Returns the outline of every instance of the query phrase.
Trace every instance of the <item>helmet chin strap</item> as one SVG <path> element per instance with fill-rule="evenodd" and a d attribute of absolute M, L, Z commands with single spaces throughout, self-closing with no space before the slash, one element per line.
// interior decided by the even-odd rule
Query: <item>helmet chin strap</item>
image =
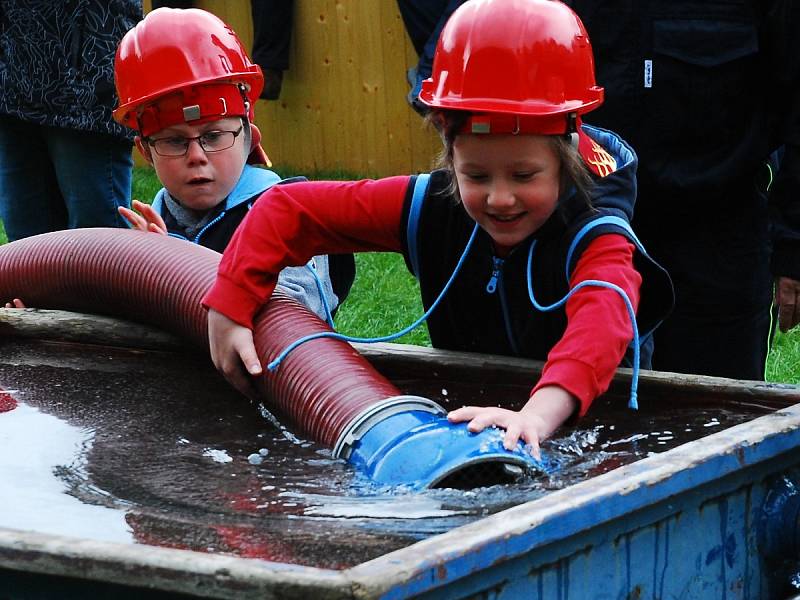
<path fill-rule="evenodd" d="M 567 125 L 565 135 L 569 143 L 573 148 L 577 149 L 579 144 L 579 136 L 577 132 L 577 117 L 576 113 L 572 112 L 567 114 Z"/>
<path fill-rule="evenodd" d="M 571 147 L 577 150 L 579 145 L 579 136 L 577 132 L 573 132 L 569 134 L 567 134 L 567 136 L 568 140 Z"/>

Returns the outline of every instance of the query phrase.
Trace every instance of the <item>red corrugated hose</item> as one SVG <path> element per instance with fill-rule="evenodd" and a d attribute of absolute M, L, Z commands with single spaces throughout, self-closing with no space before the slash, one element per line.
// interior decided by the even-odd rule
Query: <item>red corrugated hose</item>
<path fill-rule="evenodd" d="M 152 325 L 173 333 L 203 348 L 207 348 L 207 316 L 199 301 L 213 283 L 220 258 L 219 254 L 203 247 L 170 237 L 131 230 L 93 228 L 58 231 L 16 241 L 0 247 L 0 302 L 19 297 L 29 306 L 114 316 Z M 372 405 L 401 393 L 346 342 L 322 337 L 304 344 L 291 353 L 273 373 L 265 371 L 261 384 L 267 406 L 284 415 L 295 433 L 332 447 L 350 422 Z M 278 356 L 283 349 L 299 337 L 330 329 L 325 323 L 296 301 L 276 291 L 272 299 L 257 315 L 254 329 L 256 348 L 264 365 Z"/>

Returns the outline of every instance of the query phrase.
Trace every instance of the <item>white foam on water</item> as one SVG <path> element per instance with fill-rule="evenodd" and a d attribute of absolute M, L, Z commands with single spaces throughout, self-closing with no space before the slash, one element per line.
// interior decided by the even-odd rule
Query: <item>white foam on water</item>
<path fill-rule="evenodd" d="M 42 413 L 37 408 L 21 403 L 14 410 L 0 414 L 0 505 L 0 527 L 93 539 L 98 541 L 133 542 L 132 532 L 125 520 L 125 512 L 117 509 L 86 504 L 66 493 L 68 485 L 55 474 L 58 467 L 76 468 L 84 464 L 92 443 L 93 432 L 72 425 L 56 417 Z"/>
<path fill-rule="evenodd" d="M 440 501 L 422 496 L 404 496 L 400 498 L 385 499 L 381 500 L 377 499 L 330 497 L 324 504 L 309 507 L 304 511 L 305 515 L 347 518 L 418 519 L 448 517 L 465 513 L 459 511 L 443 509 Z"/>
<path fill-rule="evenodd" d="M 229 456 L 225 450 L 214 449 L 210 448 L 205 448 L 202 454 L 205 457 L 211 458 L 214 461 L 220 463 L 229 463 L 233 461 L 232 457 Z"/>

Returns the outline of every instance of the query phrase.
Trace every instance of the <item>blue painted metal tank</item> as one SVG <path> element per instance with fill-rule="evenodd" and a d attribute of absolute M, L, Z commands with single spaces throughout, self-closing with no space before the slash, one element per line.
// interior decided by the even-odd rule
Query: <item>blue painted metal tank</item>
<path fill-rule="evenodd" d="M 528 598 L 592 599 L 643 598 L 664 599 L 715 598 L 781 598 L 779 573 L 784 560 L 798 559 L 798 484 L 800 480 L 800 406 L 795 406 L 607 473 L 606 474 L 354 568 L 348 574 L 379 598 L 452 598 L 483 597 L 497 599 Z"/>
<path fill-rule="evenodd" d="M 10 598 L 27 598 L 38 585 L 46 593 L 64 579 L 79 593 L 135 586 L 149 587 L 155 597 L 178 593 L 213 598 L 399 598 L 586 599 L 650 598 L 657 599 L 736 598 L 756 599 L 781 597 L 775 574 L 784 558 L 797 558 L 798 522 L 797 484 L 800 465 L 800 405 L 783 410 L 649 458 L 340 572 L 161 548 L 123 546 L 5 530 L 0 531 L 0 586 Z M 7 594 L 26 578 L 25 593 Z"/>
<path fill-rule="evenodd" d="M 0 529 L 0 598 L 56 597 L 166 597 L 339 599 L 365 598 L 618 599 L 754 599 L 786 597 L 790 569 L 796 569 L 800 541 L 800 390 L 792 386 L 653 373 L 642 376 L 642 395 L 661 390 L 664 396 L 693 394 L 758 402 L 776 400 L 785 408 L 634 463 L 346 569 L 324 569 L 142 545 L 126 545 L 4 529 Z M 445 353 L 417 348 L 391 360 L 405 371 L 441 372 Z M 534 363 L 506 358 L 496 364 L 482 356 L 483 372 L 507 379 L 515 368 L 528 379 Z M 622 370 L 615 385 L 626 391 L 631 372 Z M 392 354 L 389 346 L 370 352 Z"/>

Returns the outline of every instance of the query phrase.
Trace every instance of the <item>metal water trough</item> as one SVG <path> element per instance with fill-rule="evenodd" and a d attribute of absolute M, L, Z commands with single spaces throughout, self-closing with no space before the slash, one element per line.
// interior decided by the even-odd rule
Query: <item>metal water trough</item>
<path fill-rule="evenodd" d="M 786 406 L 775 412 L 651 457 L 344 570 L 330 570 L 148 546 L 130 546 L 5 529 L 0 531 L 0 597 L 5 598 L 286 598 L 540 598 L 544 599 L 653 598 L 784 598 L 792 589 L 787 585 L 800 554 L 800 389 L 793 386 L 647 372 L 640 380 L 640 395 L 663 399 L 709 397 Z M 445 352 L 404 346 L 380 345 L 358 349 L 391 380 L 417 373 L 442 381 L 477 377 L 503 384 L 531 380 L 542 365 L 533 361 Z M 24 334 L 37 337 L 77 335 L 83 342 L 91 342 L 93 323 L 107 323 L 103 341 L 128 345 L 173 344 L 173 340 L 127 326 L 53 312 L 0 311 L 0 339 Z M 610 392 L 625 395 L 631 372 L 621 369 Z"/>

